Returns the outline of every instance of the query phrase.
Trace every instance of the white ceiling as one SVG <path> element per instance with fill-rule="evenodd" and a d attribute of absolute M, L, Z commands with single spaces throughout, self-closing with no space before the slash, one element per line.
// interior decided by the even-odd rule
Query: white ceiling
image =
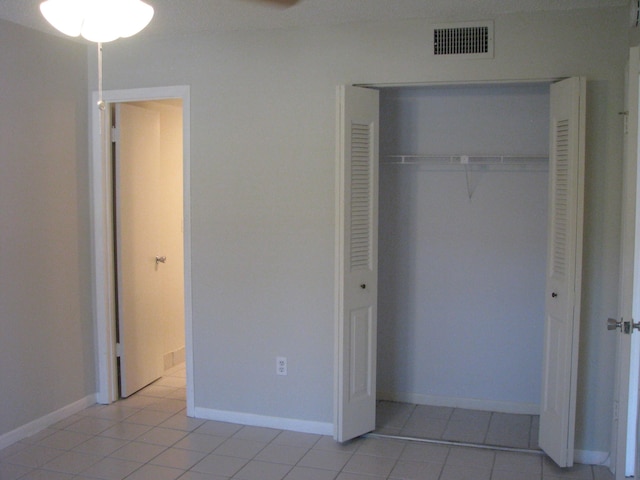
<path fill-rule="evenodd" d="M 371 22 L 389 19 L 428 18 L 444 21 L 450 19 L 463 20 L 487 19 L 498 14 L 547 10 L 565 10 L 628 5 L 628 0 L 300 0 L 298 4 L 289 8 L 273 7 L 262 1 L 252 0 L 145 0 L 155 7 L 155 16 L 144 34 L 182 34 L 195 31 L 211 31 L 282 28 L 345 23 L 362 21 Z M 51 33 L 56 33 L 40 15 L 38 7 L 42 0 L 0 0 L 0 18 Z"/>

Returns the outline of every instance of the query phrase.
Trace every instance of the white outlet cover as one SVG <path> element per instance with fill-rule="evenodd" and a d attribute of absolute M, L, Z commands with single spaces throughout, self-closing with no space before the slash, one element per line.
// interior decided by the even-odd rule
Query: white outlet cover
<path fill-rule="evenodd" d="M 276 357 L 276 371 L 277 375 L 287 375 L 287 361 L 286 357 Z"/>

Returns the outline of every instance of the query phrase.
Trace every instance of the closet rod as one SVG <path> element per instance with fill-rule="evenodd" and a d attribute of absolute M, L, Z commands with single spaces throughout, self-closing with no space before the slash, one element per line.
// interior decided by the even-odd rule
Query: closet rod
<path fill-rule="evenodd" d="M 409 154 L 405 155 L 387 155 L 385 163 L 394 164 L 421 164 L 444 165 L 529 165 L 542 165 L 548 163 L 548 155 L 539 155 L 537 154 L 527 155 L 438 155 Z"/>

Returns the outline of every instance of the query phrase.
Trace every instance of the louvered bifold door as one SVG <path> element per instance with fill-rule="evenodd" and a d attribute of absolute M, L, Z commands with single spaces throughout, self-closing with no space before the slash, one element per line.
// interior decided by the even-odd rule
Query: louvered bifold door
<path fill-rule="evenodd" d="M 546 282 L 545 322 L 541 410 L 539 440 L 540 447 L 562 468 L 573 465 L 580 306 L 584 171 L 585 80 L 581 78 L 570 78 L 551 85 L 549 210 Z"/>
<path fill-rule="evenodd" d="M 376 379 L 377 229 L 378 207 L 378 91 L 353 87 L 340 87 L 338 91 L 339 124 L 338 129 L 338 172 L 336 266 L 337 368 L 336 377 L 336 422 L 335 437 L 338 441 L 343 442 L 373 430 L 375 426 Z"/>

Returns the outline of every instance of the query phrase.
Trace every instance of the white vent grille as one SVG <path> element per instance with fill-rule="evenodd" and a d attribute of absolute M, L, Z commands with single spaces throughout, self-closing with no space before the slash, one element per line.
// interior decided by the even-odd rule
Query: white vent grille
<path fill-rule="evenodd" d="M 434 26 L 433 33 L 433 53 L 437 56 L 449 55 L 466 56 L 478 58 L 493 58 L 493 22 L 484 22 L 482 23 L 471 23 L 442 25 Z"/>

